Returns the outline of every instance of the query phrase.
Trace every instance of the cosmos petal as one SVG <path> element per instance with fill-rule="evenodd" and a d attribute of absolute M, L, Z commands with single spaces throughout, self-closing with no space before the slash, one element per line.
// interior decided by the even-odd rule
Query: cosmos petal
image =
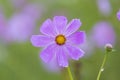
<path fill-rule="evenodd" d="M 68 42 L 73 43 L 71 44 L 79 45 L 85 42 L 85 32 L 83 31 L 78 31 L 80 32 L 76 32 L 68 37 L 67 38 Z"/>
<path fill-rule="evenodd" d="M 72 34 L 77 31 L 80 27 L 82 23 L 81 22 L 79 19 L 73 19 L 67 26 L 66 28 L 65 35 L 68 36 Z"/>
<path fill-rule="evenodd" d="M 31 40 L 32 45 L 34 45 L 36 47 L 42 47 L 47 45 L 52 42 L 53 42 L 53 39 L 49 37 L 42 35 L 32 35 Z"/>
<path fill-rule="evenodd" d="M 84 51 L 77 47 L 69 45 L 68 46 L 67 44 L 66 49 L 70 57 L 75 60 L 80 60 L 78 59 L 84 56 Z"/>
<path fill-rule="evenodd" d="M 49 19 L 47 19 L 42 25 L 40 28 L 40 32 L 45 35 L 50 36 L 55 36 L 55 29 L 54 31 L 55 28 L 52 21 Z"/>
<path fill-rule="evenodd" d="M 53 18 L 53 22 L 56 28 L 58 34 L 59 32 L 59 34 L 63 33 L 64 30 L 66 26 L 67 22 L 67 18 L 63 16 L 56 16 Z"/>
<path fill-rule="evenodd" d="M 57 59 L 59 66 L 64 67 L 68 67 L 68 62 L 65 50 L 61 47 L 61 48 L 58 49 L 56 53 Z"/>
<path fill-rule="evenodd" d="M 55 54 L 55 49 L 56 51 L 55 47 L 56 48 L 55 44 L 52 44 L 43 49 L 43 51 L 41 51 L 40 56 L 40 57 L 43 61 L 47 63 L 51 61 Z"/>

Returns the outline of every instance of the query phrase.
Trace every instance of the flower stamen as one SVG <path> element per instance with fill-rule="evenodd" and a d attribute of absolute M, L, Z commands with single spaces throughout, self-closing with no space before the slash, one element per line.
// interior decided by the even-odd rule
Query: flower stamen
<path fill-rule="evenodd" d="M 55 40 L 58 45 L 62 45 L 65 44 L 66 40 L 65 36 L 63 35 L 59 35 L 57 36 L 56 36 Z"/>

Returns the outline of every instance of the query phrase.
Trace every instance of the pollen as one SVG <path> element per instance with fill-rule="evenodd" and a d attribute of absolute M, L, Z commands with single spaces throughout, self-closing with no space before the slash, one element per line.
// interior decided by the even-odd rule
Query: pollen
<path fill-rule="evenodd" d="M 62 45 L 65 44 L 66 40 L 65 36 L 63 35 L 59 35 L 57 36 L 56 36 L 55 40 L 58 45 Z"/>

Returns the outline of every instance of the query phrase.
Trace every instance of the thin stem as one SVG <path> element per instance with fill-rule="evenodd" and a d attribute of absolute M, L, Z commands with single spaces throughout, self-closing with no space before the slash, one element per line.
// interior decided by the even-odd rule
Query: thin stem
<path fill-rule="evenodd" d="M 70 67 L 67 67 L 67 69 L 68 75 L 70 80 L 73 80 L 72 74 L 70 70 Z"/>
<path fill-rule="evenodd" d="M 97 80 L 100 80 L 100 77 L 103 70 L 104 70 L 104 66 L 107 58 L 108 52 L 106 50 L 106 53 L 105 53 L 103 61 L 100 69 L 97 77 Z"/>

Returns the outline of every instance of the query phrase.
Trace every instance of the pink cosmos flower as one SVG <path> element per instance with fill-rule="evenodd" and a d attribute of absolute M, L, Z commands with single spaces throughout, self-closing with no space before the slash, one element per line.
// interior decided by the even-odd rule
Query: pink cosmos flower
<path fill-rule="evenodd" d="M 98 47 L 104 47 L 105 45 L 105 44 L 109 43 L 113 45 L 114 45 L 115 41 L 115 33 L 113 28 L 110 23 L 106 22 L 99 22 L 96 24 L 95 25 L 93 28 L 93 39 L 95 43 L 96 43 Z"/>
<path fill-rule="evenodd" d="M 120 9 L 117 13 L 117 17 L 120 22 Z"/>
<path fill-rule="evenodd" d="M 51 19 L 47 19 L 42 25 L 40 29 L 41 35 L 32 35 L 31 40 L 33 46 L 38 47 L 44 47 L 40 54 L 41 59 L 45 62 L 48 63 L 54 59 L 56 60 L 59 66 L 64 67 L 68 67 L 68 59 L 69 57 L 75 60 L 79 60 L 79 58 L 83 57 L 84 53 L 85 52 L 78 47 L 78 46 L 83 43 L 84 43 L 85 39 L 85 32 L 83 31 L 76 31 L 80 28 L 81 24 L 80 20 L 78 19 L 73 19 L 68 25 L 67 22 L 67 18 L 63 16 L 56 16 L 53 18 L 53 22 Z"/>

